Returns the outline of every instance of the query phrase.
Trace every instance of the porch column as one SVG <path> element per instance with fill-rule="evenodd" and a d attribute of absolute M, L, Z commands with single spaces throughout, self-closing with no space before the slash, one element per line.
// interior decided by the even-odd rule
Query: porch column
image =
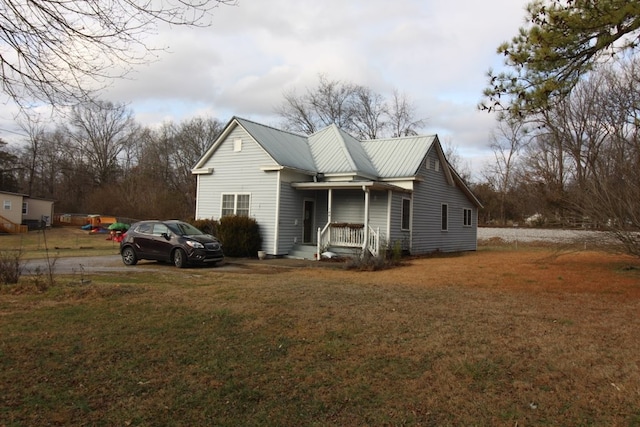
<path fill-rule="evenodd" d="M 364 216 L 364 231 L 363 254 L 367 250 L 369 238 L 369 217 L 370 193 L 368 188 L 363 186 L 364 193 L 365 197 Z"/>
<path fill-rule="evenodd" d="M 332 190 L 330 187 L 328 190 L 328 201 L 327 222 L 330 223 L 332 222 L 332 217 L 331 219 L 332 213 Z"/>

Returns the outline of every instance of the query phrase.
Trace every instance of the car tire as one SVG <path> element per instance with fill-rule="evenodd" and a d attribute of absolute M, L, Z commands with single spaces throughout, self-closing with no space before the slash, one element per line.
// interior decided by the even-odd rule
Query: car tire
<path fill-rule="evenodd" d="M 174 266 L 179 267 L 177 268 L 182 268 L 186 267 L 187 263 L 187 257 L 185 251 L 182 249 L 178 248 L 174 251 L 172 259 Z"/>
<path fill-rule="evenodd" d="M 123 249 L 121 254 L 122 258 L 124 264 L 129 266 L 136 265 L 138 261 L 136 254 L 132 247 L 128 246 Z"/>

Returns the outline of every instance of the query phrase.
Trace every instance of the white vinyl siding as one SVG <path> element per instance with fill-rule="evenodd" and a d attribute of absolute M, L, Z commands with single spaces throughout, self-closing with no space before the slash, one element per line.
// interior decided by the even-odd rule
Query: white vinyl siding
<path fill-rule="evenodd" d="M 203 167 L 212 169 L 214 173 L 197 175 L 198 186 L 196 219 L 219 219 L 222 213 L 223 194 L 228 195 L 234 195 L 234 211 L 238 213 L 235 195 L 249 195 L 248 199 L 240 200 L 240 212 L 244 212 L 257 221 L 263 241 L 262 249 L 272 254 L 275 240 L 276 224 L 276 190 L 278 186 L 278 172 L 264 171 L 265 167 L 277 166 L 271 157 L 240 127 L 235 127 L 221 143 L 215 152 Z M 242 151 L 236 153 L 233 149 L 235 139 L 242 139 Z"/>

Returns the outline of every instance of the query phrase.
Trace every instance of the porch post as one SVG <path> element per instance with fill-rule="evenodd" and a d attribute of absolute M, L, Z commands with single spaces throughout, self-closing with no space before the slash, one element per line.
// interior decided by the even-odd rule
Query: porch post
<path fill-rule="evenodd" d="M 364 193 L 365 197 L 364 216 L 364 228 L 363 257 L 366 250 L 367 250 L 369 237 L 369 216 L 370 194 L 369 189 L 363 186 Z"/>
<path fill-rule="evenodd" d="M 330 187 L 328 190 L 328 201 L 327 222 L 330 223 L 332 222 L 331 216 L 332 208 L 332 190 Z"/>

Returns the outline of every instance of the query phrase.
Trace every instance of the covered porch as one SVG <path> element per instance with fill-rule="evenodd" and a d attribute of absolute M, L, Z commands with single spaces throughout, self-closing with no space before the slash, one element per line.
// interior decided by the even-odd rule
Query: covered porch
<path fill-rule="evenodd" d="M 337 182 L 302 182 L 292 183 L 293 187 L 300 190 L 315 191 L 326 191 L 326 215 L 324 211 L 317 222 L 311 221 L 316 226 L 315 231 L 311 237 L 311 224 L 304 224 L 306 231 L 304 239 L 306 244 L 315 243 L 315 259 L 319 260 L 322 253 L 331 248 L 345 248 L 358 250 L 362 255 L 367 254 L 378 256 L 385 237 L 389 235 L 390 223 L 389 219 L 390 203 L 393 191 L 400 190 L 404 192 L 408 190 L 389 184 L 372 181 L 359 181 Z M 305 221 L 308 216 L 305 209 Z"/>

